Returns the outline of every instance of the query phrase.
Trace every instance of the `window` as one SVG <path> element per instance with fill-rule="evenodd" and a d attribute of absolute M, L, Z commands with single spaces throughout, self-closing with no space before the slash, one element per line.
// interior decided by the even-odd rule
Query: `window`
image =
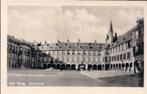
<path fill-rule="evenodd" d="M 91 55 L 94 55 L 94 53 L 95 52 L 91 51 Z"/>
<path fill-rule="evenodd" d="M 84 49 L 83 54 L 84 55 L 86 55 L 86 51 Z"/>
<path fill-rule="evenodd" d="M 103 62 L 105 62 L 105 58 L 103 56 Z"/>
<path fill-rule="evenodd" d="M 72 55 L 75 55 L 75 50 L 72 50 Z"/>
<path fill-rule="evenodd" d="M 119 46 L 119 52 L 120 50 L 120 44 Z"/>
<path fill-rule="evenodd" d="M 130 42 L 129 40 L 128 42 L 128 48 L 130 48 L 131 47 Z"/>
<path fill-rule="evenodd" d="M 126 57 L 126 54 L 123 54 L 123 58 L 125 61 Z"/>
<path fill-rule="evenodd" d="M 111 62 L 111 57 L 109 57 L 109 62 Z"/>
<path fill-rule="evenodd" d="M 122 54 L 120 54 L 120 60 L 122 60 Z"/>
<path fill-rule="evenodd" d="M 116 61 L 116 56 L 114 56 L 114 60 Z"/>
<path fill-rule="evenodd" d="M 119 62 L 119 55 L 117 55 L 117 59 Z"/>
<path fill-rule="evenodd" d="M 131 52 L 127 53 L 127 59 L 130 59 L 130 53 Z"/>
<path fill-rule="evenodd" d="M 112 58 L 111 61 L 113 61 L 113 56 L 110 58 Z"/>
<path fill-rule="evenodd" d="M 91 51 L 88 51 L 88 55 L 91 55 L 90 52 Z"/>
<path fill-rule="evenodd" d="M 65 51 L 63 49 L 62 54 L 63 55 L 65 55 Z"/>
<path fill-rule="evenodd" d="M 70 51 L 68 49 L 67 51 L 67 55 L 70 55 Z"/>
<path fill-rule="evenodd" d="M 107 57 L 105 57 L 105 62 L 107 62 Z"/>
<path fill-rule="evenodd" d="M 122 50 L 124 50 L 124 42 L 122 45 Z"/>
<path fill-rule="evenodd" d="M 126 48 L 126 43 L 124 43 L 123 45 L 124 51 Z"/>
<path fill-rule="evenodd" d="M 100 52 L 101 51 L 98 51 L 98 55 L 101 55 Z"/>
<path fill-rule="evenodd" d="M 72 57 L 72 62 L 74 62 L 74 57 Z"/>
<path fill-rule="evenodd" d="M 67 63 L 69 60 L 69 58 L 67 56 L 66 59 Z"/>
<path fill-rule="evenodd" d="M 80 51 L 77 51 L 77 54 L 80 55 Z"/>

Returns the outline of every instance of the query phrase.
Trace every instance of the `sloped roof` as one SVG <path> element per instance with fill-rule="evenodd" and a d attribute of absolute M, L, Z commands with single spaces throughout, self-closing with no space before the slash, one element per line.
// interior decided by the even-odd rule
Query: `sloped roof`
<path fill-rule="evenodd" d="M 136 30 L 137 28 L 137 26 L 134 27 L 127 32 L 123 34 L 118 36 L 116 41 L 112 44 L 111 43 L 111 47 L 121 44 L 127 41 L 132 40 L 132 32 Z"/>
<path fill-rule="evenodd" d="M 8 41 L 11 42 L 15 43 L 19 45 L 24 45 L 31 46 L 31 43 L 21 39 L 18 39 L 13 36 L 8 35 L 7 38 Z"/>
<path fill-rule="evenodd" d="M 105 43 L 78 43 L 70 42 L 68 43 L 63 42 L 59 43 L 51 43 L 53 44 L 39 46 L 40 50 L 102 50 L 102 49 L 105 45 Z"/>

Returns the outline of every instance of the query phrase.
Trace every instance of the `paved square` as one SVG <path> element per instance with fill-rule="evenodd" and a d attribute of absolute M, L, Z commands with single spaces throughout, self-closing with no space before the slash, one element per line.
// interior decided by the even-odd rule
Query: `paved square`
<path fill-rule="evenodd" d="M 88 76 L 79 71 L 69 71 L 51 70 L 17 70 L 12 70 L 8 72 L 8 85 L 13 86 L 32 86 L 85 86 L 83 87 L 88 86 L 124 86 L 128 87 L 132 86 L 134 87 L 138 86 L 142 86 L 143 83 L 140 77 L 138 76 L 131 75 L 125 76 L 119 76 L 107 77 L 95 78 Z M 103 73 L 103 72 L 97 72 L 98 73 L 104 74 Z M 97 73 L 91 70 L 91 74 L 92 72 Z M 90 72 L 89 73 L 90 75 Z"/>

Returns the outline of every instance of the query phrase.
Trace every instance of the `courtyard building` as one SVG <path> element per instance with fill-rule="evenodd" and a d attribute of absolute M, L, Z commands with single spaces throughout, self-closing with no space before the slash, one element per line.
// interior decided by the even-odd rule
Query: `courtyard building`
<path fill-rule="evenodd" d="M 49 68 L 62 69 L 77 70 L 75 69 L 84 70 L 117 70 L 132 71 L 136 72 L 143 71 L 144 60 L 143 55 L 144 57 L 144 20 L 145 19 L 141 18 L 136 20 L 137 24 L 132 28 L 121 35 L 116 35 L 118 34 L 114 32 L 112 21 L 110 23 L 110 27 L 108 32 L 106 36 L 106 42 L 104 43 L 99 43 L 95 40 L 94 42 L 81 42 L 80 39 L 76 42 L 70 42 L 68 39 L 65 43 L 59 40 L 55 43 L 46 43 L 48 42 L 40 43 L 42 42 L 38 43 L 32 42 L 34 43 L 27 42 L 24 40 L 20 40 L 14 37 L 15 36 L 9 36 L 8 34 L 8 56 L 7 58 L 8 68 L 41 68 L 45 69 Z"/>

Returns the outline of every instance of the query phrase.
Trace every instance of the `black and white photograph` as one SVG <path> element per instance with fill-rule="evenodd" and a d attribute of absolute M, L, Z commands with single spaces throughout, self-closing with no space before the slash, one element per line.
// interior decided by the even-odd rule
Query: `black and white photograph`
<path fill-rule="evenodd" d="M 78 86 L 83 87 L 144 87 L 144 8 L 140 6 L 102 6 L 74 5 L 70 6 L 64 5 L 59 6 L 9 6 L 7 10 L 8 15 L 7 26 L 8 30 L 7 39 L 7 86 L 47 86 L 74 87 Z"/>

